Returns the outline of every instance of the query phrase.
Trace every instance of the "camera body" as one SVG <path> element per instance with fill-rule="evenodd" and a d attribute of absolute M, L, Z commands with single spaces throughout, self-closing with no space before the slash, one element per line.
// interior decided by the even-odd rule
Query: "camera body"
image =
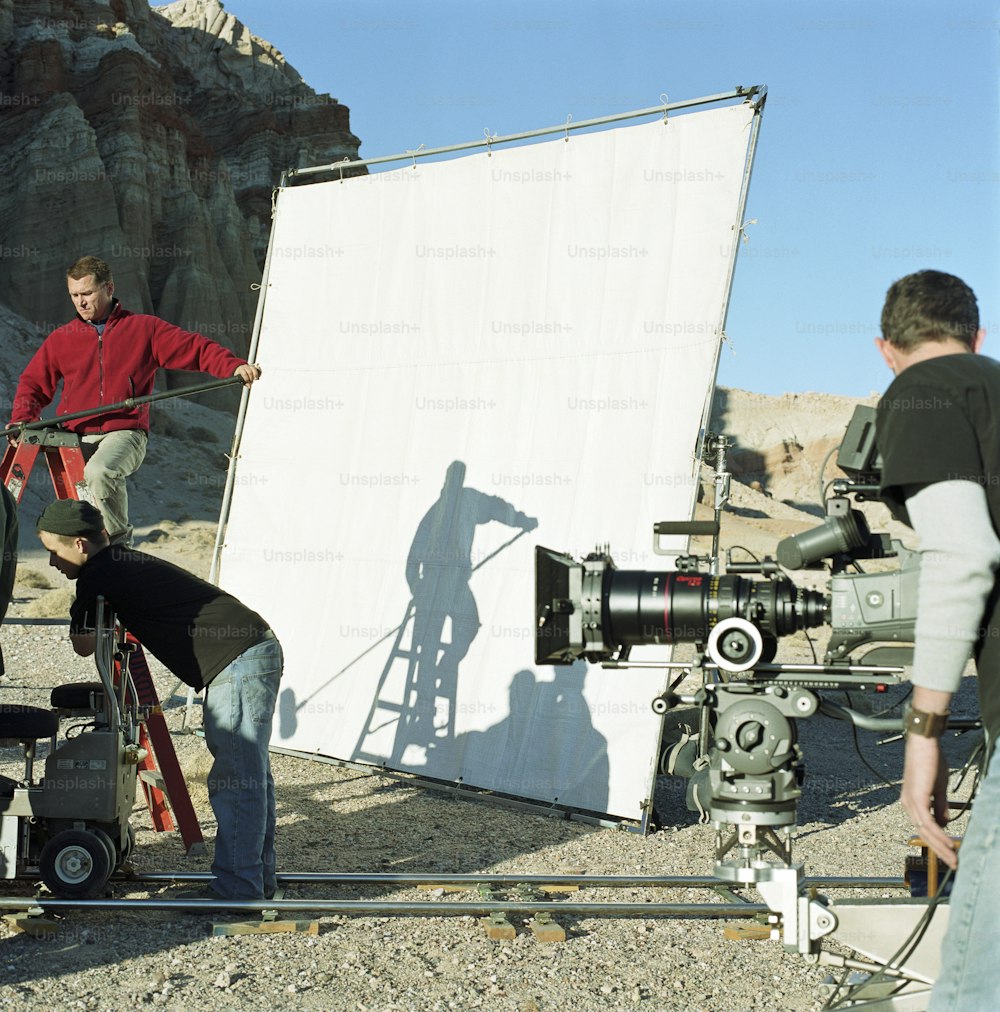
<path fill-rule="evenodd" d="M 704 647 L 711 661 L 727 672 L 744 671 L 773 659 L 779 638 L 803 630 L 829 625 L 831 633 L 823 664 L 847 664 L 861 647 L 913 643 L 920 558 L 883 534 L 871 532 L 864 515 L 851 502 L 877 498 L 880 466 L 874 439 L 874 408 L 858 406 L 844 435 L 837 462 L 848 478 L 834 480 L 823 524 L 778 542 L 775 559 L 727 564 L 721 575 L 718 557 L 676 556 L 675 568 L 658 571 L 619 570 L 607 550 L 598 550 L 581 560 L 540 546 L 536 547 L 536 617 L 535 662 L 541 664 L 569 664 L 580 658 L 595 662 L 625 661 L 632 646 L 692 643 Z M 722 504 L 717 504 L 715 521 L 661 522 L 654 525 L 654 550 L 662 554 L 658 540 L 665 535 L 718 535 Z M 821 566 L 829 568 L 826 593 L 798 587 L 785 572 Z M 900 565 L 891 571 L 863 573 L 859 561 L 898 557 Z M 737 640 L 747 636 L 761 641 L 761 650 L 742 653 Z M 716 484 L 728 486 L 728 474 L 716 473 Z M 717 634 L 720 624 L 744 633 Z M 715 446 L 720 437 L 708 437 Z"/>
<path fill-rule="evenodd" d="M 841 491 L 830 502 L 835 513 L 821 526 L 778 543 L 777 562 L 768 557 L 759 563 L 730 563 L 722 575 L 708 571 L 705 560 L 681 555 L 678 570 L 619 570 L 608 551 L 595 551 L 581 560 L 541 546 L 536 546 L 536 664 L 570 664 L 581 658 L 593 662 L 625 661 L 632 646 L 702 644 L 710 662 L 729 672 L 744 671 L 773 659 L 779 639 L 799 631 L 830 626 L 824 664 L 848 664 L 862 647 L 874 648 L 864 656 L 868 663 L 888 663 L 885 648 L 913 642 L 920 557 L 897 542 L 887 543 L 881 535 L 871 535 L 860 511 L 841 512 L 847 496 Z M 781 567 L 798 569 L 815 564 L 816 544 L 835 537 L 839 541 L 824 558 L 830 569 L 826 592 L 798 587 Z M 896 557 L 900 561 L 896 569 L 882 572 L 847 572 L 847 566 L 863 559 Z M 741 648 L 733 629 L 741 629 L 760 646 Z M 841 516 L 848 516 L 853 539 L 841 545 Z M 894 663 L 906 663 L 905 654 L 893 649 Z M 674 523 L 670 533 L 685 533 L 685 523 Z M 801 540 L 812 539 L 804 552 Z"/>

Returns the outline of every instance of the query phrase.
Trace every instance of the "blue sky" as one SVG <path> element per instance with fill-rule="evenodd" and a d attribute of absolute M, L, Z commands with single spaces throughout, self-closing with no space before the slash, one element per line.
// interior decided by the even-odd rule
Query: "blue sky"
<path fill-rule="evenodd" d="M 988 336 L 985 351 L 1000 359 L 1000 113 L 1000 0 L 883 0 L 823 2 L 807 0 L 608 2 L 592 0 L 364 0 L 225 0 L 225 8 L 278 48 L 311 86 L 347 105 L 365 158 L 482 139 L 484 130 L 501 135 L 654 106 L 665 92 L 672 102 L 762 83 L 769 87 L 748 205 L 750 241 L 739 255 L 718 382 L 766 394 L 811 391 L 862 397 L 885 387 L 891 378 L 872 344 L 886 287 L 902 275 L 928 266 L 960 275 L 976 290 Z"/>

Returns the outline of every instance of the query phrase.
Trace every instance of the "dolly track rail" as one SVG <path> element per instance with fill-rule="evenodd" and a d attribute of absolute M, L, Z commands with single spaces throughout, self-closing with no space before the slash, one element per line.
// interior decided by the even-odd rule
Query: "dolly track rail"
<path fill-rule="evenodd" d="M 727 888 L 732 884 L 714 876 L 645 876 L 562 874 L 461 873 L 367 873 L 300 872 L 277 874 L 278 885 L 309 884 L 378 885 L 437 886 L 445 887 L 490 885 L 505 888 L 522 886 L 545 887 L 561 886 L 583 888 Z M 903 879 L 898 877 L 857 877 L 815 876 L 802 879 L 805 888 L 904 888 Z M 141 874 L 111 881 L 142 883 L 209 882 L 214 876 L 206 872 L 161 872 Z"/>
<path fill-rule="evenodd" d="M 23 911 L 40 910 L 50 912 L 73 909 L 121 910 L 144 911 L 195 910 L 256 913 L 305 911 L 327 915 L 366 916 L 417 916 L 421 917 L 510 915 L 532 917 L 541 914 L 581 915 L 590 917 L 639 918 L 673 917 L 712 918 L 754 917 L 769 912 L 765 904 L 701 903 L 601 903 L 529 901 L 444 901 L 413 902 L 401 901 L 303 899 L 225 901 L 162 899 L 66 899 L 35 897 L 0 897 L 0 909 Z"/>
<path fill-rule="evenodd" d="M 397 874 L 391 873 L 292 873 L 278 875 L 279 885 L 312 884 L 419 886 L 431 887 L 488 886 L 495 888 L 555 887 L 606 888 L 670 888 L 723 889 L 727 900 L 701 903 L 554 901 L 538 899 L 402 901 L 310 898 L 228 901 L 171 898 L 131 899 L 118 898 L 70 899 L 51 897 L 0 897 L 0 910 L 57 912 L 72 909 L 155 911 L 174 910 L 243 911 L 247 913 L 307 911 L 324 915 L 365 916 L 416 916 L 421 917 L 510 915 L 528 917 L 548 915 L 625 918 L 753 918 L 769 912 L 765 904 L 744 902 L 728 889 L 728 884 L 713 877 L 582 875 Z M 805 879 L 806 887 L 829 888 L 904 888 L 901 878 L 847 878 L 829 877 Z M 113 884 L 150 885 L 211 880 L 210 873 L 148 873 L 125 879 L 112 879 Z"/>

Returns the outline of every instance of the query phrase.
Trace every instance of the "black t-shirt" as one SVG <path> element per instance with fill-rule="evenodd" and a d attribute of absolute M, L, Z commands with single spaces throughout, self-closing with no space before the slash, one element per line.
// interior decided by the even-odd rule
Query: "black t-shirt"
<path fill-rule="evenodd" d="M 897 518 L 908 523 L 904 499 L 918 487 L 947 480 L 972 480 L 985 488 L 993 528 L 1000 534 L 1000 362 L 977 354 L 958 354 L 937 357 L 913 364 L 898 375 L 879 402 L 876 420 L 876 439 L 883 463 L 881 496 Z M 1000 584 L 996 584 L 988 601 L 979 639 L 975 648 L 982 716 L 994 741 L 1000 733 Z"/>
<path fill-rule="evenodd" d="M 224 591 L 173 564 L 138 551 L 111 545 L 88 560 L 82 567 L 77 580 L 77 597 L 71 609 L 71 632 L 78 633 L 94 627 L 97 597 L 102 596 L 123 625 L 150 652 L 180 679 L 197 690 L 203 688 L 236 657 L 262 640 L 269 627 L 261 616 Z"/>
<path fill-rule="evenodd" d="M 1000 531 L 1000 362 L 975 354 L 953 354 L 930 359 L 909 366 L 893 382 L 879 402 L 876 423 L 876 439 L 883 459 L 882 498 L 905 523 L 904 491 L 907 487 L 957 479 L 972 480 L 985 487 L 995 530 Z"/>

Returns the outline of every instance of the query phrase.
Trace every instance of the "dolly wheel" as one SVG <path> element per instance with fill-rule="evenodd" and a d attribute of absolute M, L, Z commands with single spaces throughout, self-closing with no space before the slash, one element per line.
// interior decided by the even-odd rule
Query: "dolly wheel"
<path fill-rule="evenodd" d="M 118 854 L 117 849 L 109 834 L 103 829 L 97 826 L 88 826 L 87 830 L 95 835 L 101 842 L 104 846 L 109 858 L 111 871 L 115 870 L 118 859 Z"/>
<path fill-rule="evenodd" d="M 70 898 L 86 898 L 94 896 L 106 883 L 111 873 L 111 861 L 104 843 L 91 831 L 74 829 L 60 832 L 50 839 L 43 847 L 39 859 L 39 864 L 42 880 L 54 895 Z"/>

